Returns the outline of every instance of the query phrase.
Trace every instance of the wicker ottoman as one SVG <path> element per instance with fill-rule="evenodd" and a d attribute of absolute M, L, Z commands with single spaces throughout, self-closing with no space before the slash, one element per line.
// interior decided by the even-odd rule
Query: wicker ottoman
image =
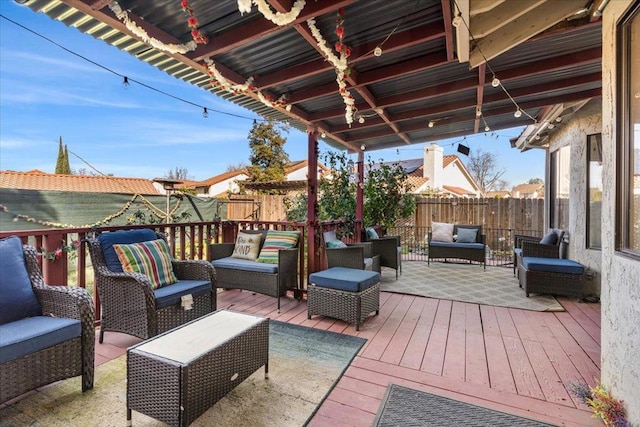
<path fill-rule="evenodd" d="M 336 318 L 349 323 L 355 323 L 358 331 L 361 322 L 372 312 L 379 314 L 380 276 L 379 272 L 340 267 L 334 267 L 326 270 L 314 273 L 309 276 L 308 299 L 308 320 L 313 315 L 321 315 Z"/>
<path fill-rule="evenodd" d="M 583 265 L 575 261 L 566 259 L 534 257 L 523 257 L 518 265 L 518 276 L 520 287 L 524 287 L 525 293 L 528 298 L 530 293 L 550 294 L 575 297 L 582 301 L 583 293 L 583 286 L 585 275 L 585 269 Z"/>

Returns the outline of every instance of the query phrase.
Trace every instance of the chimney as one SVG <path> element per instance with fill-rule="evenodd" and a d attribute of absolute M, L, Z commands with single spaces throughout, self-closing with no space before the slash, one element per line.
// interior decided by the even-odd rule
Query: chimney
<path fill-rule="evenodd" d="M 442 189 L 443 161 L 443 148 L 435 143 L 431 143 L 429 146 L 425 146 L 424 151 L 423 173 L 423 177 L 429 178 L 428 186 L 434 189 Z"/>

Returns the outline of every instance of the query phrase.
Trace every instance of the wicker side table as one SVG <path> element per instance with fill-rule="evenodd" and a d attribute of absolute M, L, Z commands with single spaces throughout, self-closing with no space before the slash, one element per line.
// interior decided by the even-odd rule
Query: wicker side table
<path fill-rule="evenodd" d="M 187 426 L 260 367 L 265 366 L 265 378 L 268 378 L 269 319 L 261 317 L 220 310 L 136 345 L 127 349 L 127 419 L 130 426 L 132 410 L 145 414 L 172 426 Z"/>
<path fill-rule="evenodd" d="M 380 285 L 380 273 L 376 272 L 342 267 L 333 267 L 323 271 L 314 273 L 309 276 L 308 297 L 308 320 L 313 315 L 321 315 L 336 318 L 349 323 L 355 323 L 357 332 L 361 323 L 372 311 L 379 315 Z"/>

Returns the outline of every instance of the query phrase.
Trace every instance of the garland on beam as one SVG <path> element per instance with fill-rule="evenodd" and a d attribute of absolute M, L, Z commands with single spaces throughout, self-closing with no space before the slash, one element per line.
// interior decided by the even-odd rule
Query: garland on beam
<path fill-rule="evenodd" d="M 197 46 L 197 42 L 193 40 L 185 44 L 167 44 L 153 37 L 150 37 L 146 31 L 129 18 L 128 13 L 121 8 L 116 2 L 113 2 L 108 5 L 111 10 L 121 22 L 123 22 L 128 30 L 138 37 L 145 43 L 156 49 L 173 54 L 177 53 L 182 54 L 195 50 Z"/>
<path fill-rule="evenodd" d="M 198 29 L 199 23 L 194 11 L 189 4 L 189 0 L 181 0 L 181 6 L 182 10 L 189 15 L 187 22 L 188 25 L 191 29 L 191 35 L 194 41 L 198 44 L 207 44 L 208 40 L 207 36 L 201 31 Z"/>
<path fill-rule="evenodd" d="M 291 10 L 285 13 L 279 12 L 274 13 L 268 3 L 264 0 L 238 0 L 238 8 L 241 14 L 252 12 L 251 11 L 252 4 L 256 5 L 260 13 L 268 20 L 279 26 L 284 26 L 289 24 L 297 19 L 306 4 L 306 0 L 296 0 L 292 6 Z"/>

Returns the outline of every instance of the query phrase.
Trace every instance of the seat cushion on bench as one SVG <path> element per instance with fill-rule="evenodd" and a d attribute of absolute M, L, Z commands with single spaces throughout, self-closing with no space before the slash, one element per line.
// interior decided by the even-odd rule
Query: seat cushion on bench
<path fill-rule="evenodd" d="M 2 275 L 0 282 L 0 324 L 4 324 L 19 320 L 28 317 L 38 316 L 42 314 L 40 304 L 32 288 L 31 282 L 25 264 L 22 242 L 18 237 L 13 236 L 8 238 L 0 240 L 0 271 Z"/>
<path fill-rule="evenodd" d="M 378 272 L 339 267 L 333 267 L 326 270 L 314 273 L 309 276 L 309 282 L 317 286 L 333 289 L 351 292 L 362 292 L 380 282 L 380 275 Z"/>
<path fill-rule="evenodd" d="M 0 326 L 0 364 L 12 360 L 25 356 L 70 340 L 81 336 L 82 329 L 80 320 L 43 316 L 37 316 L 22 319 L 1 325 Z"/>
<path fill-rule="evenodd" d="M 481 243 L 461 243 L 453 242 L 455 243 L 434 241 L 432 240 L 429 244 L 429 246 L 438 247 L 457 248 L 474 249 L 481 249 L 485 246 Z"/>
<path fill-rule="evenodd" d="M 177 283 L 156 289 L 154 293 L 156 301 L 156 308 L 160 309 L 180 302 L 182 296 L 191 294 L 194 298 L 205 294 L 211 292 L 212 286 L 210 281 L 194 280 L 180 280 Z"/>
<path fill-rule="evenodd" d="M 535 257 L 524 257 L 522 260 L 522 264 L 524 268 L 530 271 L 537 271 L 559 273 L 579 275 L 584 274 L 584 266 L 576 261 L 564 259 Z"/>
<path fill-rule="evenodd" d="M 228 257 L 212 261 L 213 268 L 221 268 L 241 270 L 263 273 L 276 274 L 278 271 L 278 264 L 274 264 L 264 263 Z"/>

